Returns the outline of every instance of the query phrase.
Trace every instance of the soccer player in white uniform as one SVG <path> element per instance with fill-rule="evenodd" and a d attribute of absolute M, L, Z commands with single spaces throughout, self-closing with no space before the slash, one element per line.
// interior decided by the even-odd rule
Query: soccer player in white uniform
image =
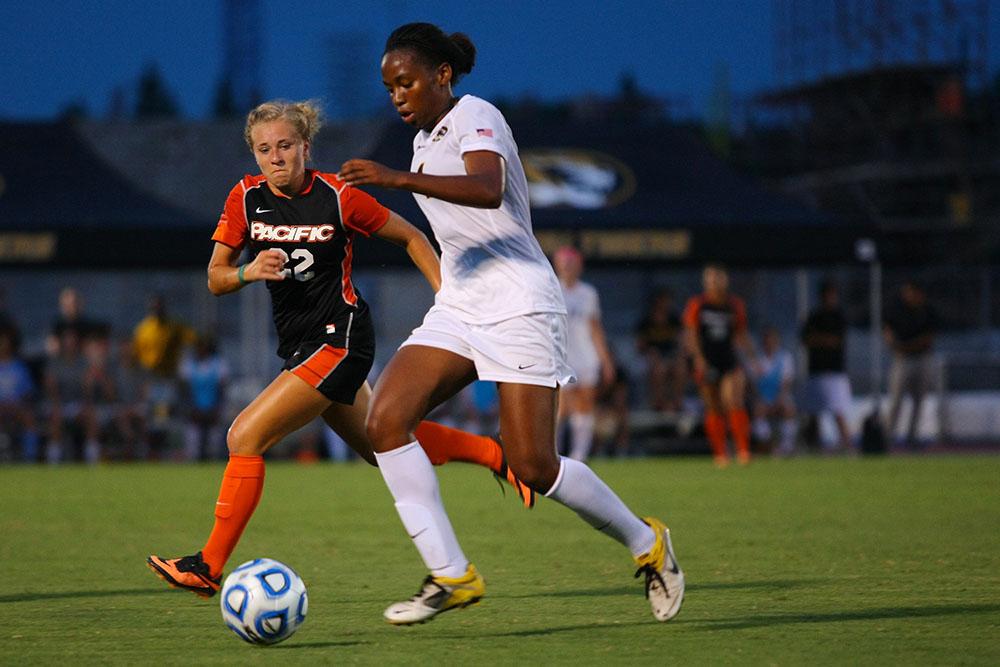
<path fill-rule="evenodd" d="M 563 420 L 569 421 L 570 433 L 569 458 L 586 462 L 593 446 L 597 394 L 600 384 L 609 385 L 613 382 L 615 372 L 601 320 L 599 297 L 596 289 L 590 284 L 580 280 L 583 268 L 582 254 L 573 247 L 563 246 L 553 254 L 553 264 L 560 283 L 567 313 L 567 361 L 577 380 L 561 390 L 557 435 L 561 433 Z"/>
<path fill-rule="evenodd" d="M 366 425 L 379 465 L 403 524 L 430 572 L 416 596 L 386 608 L 385 617 L 392 624 L 420 623 L 446 610 L 472 605 L 485 594 L 484 580 L 462 552 L 440 498 L 436 476 L 426 455 L 414 436 L 414 427 L 426 413 L 477 378 L 498 383 L 501 434 L 508 466 L 525 484 L 576 511 L 586 522 L 628 547 L 646 581 L 646 591 L 657 620 L 666 621 L 678 614 L 684 594 L 683 576 L 672 552 L 669 529 L 655 518 L 639 519 L 584 463 L 557 456 L 554 435 L 558 388 L 572 377 L 566 363 L 566 312 L 559 283 L 531 231 L 527 183 L 510 129 L 497 108 L 473 95 L 455 99 L 451 86 L 474 66 L 476 48 L 465 34 L 446 35 L 435 25 L 414 22 L 397 28 L 387 40 L 381 67 L 383 82 L 401 119 L 417 129 L 411 171 L 398 171 L 368 160 L 350 160 L 341 167 L 340 176 L 353 185 L 369 184 L 411 191 L 429 221 L 442 251 L 442 284 L 429 313 L 384 369 L 374 391 Z"/>

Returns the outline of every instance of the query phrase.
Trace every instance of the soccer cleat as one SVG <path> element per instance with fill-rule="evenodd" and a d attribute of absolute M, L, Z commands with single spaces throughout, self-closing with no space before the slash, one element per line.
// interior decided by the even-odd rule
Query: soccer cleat
<path fill-rule="evenodd" d="M 525 483 L 518 479 L 514 473 L 508 467 L 505 454 L 501 461 L 500 470 L 492 473 L 503 491 L 503 482 L 506 482 L 515 489 L 526 508 L 530 509 L 534 506 L 536 498 L 535 491 Z M 491 438 L 503 449 L 502 440 L 499 433 Z"/>
<path fill-rule="evenodd" d="M 669 530 L 661 521 L 651 517 L 647 517 L 642 520 L 651 527 L 656 534 L 655 544 L 649 552 L 635 558 L 638 567 L 635 577 L 645 574 L 645 594 L 650 603 L 654 617 L 661 622 L 669 621 L 679 613 L 683 600 L 685 587 L 684 576 L 674 555 Z"/>
<path fill-rule="evenodd" d="M 201 551 L 194 555 L 173 559 L 163 559 L 155 555 L 147 557 L 147 565 L 162 579 L 172 587 L 191 591 L 203 598 L 211 598 L 219 591 L 221 583 L 221 576 L 212 577 L 208 565 L 203 561 Z"/>
<path fill-rule="evenodd" d="M 383 614 L 386 621 L 394 625 L 406 625 L 422 623 L 445 611 L 462 608 L 478 603 L 485 593 L 485 582 L 471 562 L 464 576 L 457 578 L 427 576 L 417 594 L 408 600 L 390 605 Z"/>

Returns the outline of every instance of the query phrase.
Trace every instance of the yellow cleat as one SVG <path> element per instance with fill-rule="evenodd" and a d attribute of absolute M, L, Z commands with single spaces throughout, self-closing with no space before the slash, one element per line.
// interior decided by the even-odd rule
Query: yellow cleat
<path fill-rule="evenodd" d="M 651 517 L 642 519 L 656 532 L 656 542 L 649 552 L 635 558 L 638 567 L 635 577 L 645 574 L 645 586 L 646 596 L 650 603 L 654 617 L 661 622 L 669 621 L 679 613 L 683 600 L 685 587 L 684 576 L 674 555 L 669 530 L 661 521 Z"/>
<path fill-rule="evenodd" d="M 442 612 L 452 609 L 459 609 L 478 603 L 485 593 L 485 582 L 474 566 L 470 563 L 465 574 L 458 578 L 427 576 L 417 594 L 408 600 L 393 604 L 385 610 L 384 617 L 391 625 L 408 625 L 426 622 Z"/>

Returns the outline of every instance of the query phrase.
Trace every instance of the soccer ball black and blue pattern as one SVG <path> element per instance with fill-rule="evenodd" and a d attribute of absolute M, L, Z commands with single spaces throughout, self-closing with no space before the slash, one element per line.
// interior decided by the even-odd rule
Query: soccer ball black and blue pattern
<path fill-rule="evenodd" d="M 308 610 L 308 599 L 304 582 L 290 567 L 274 559 L 260 558 L 242 564 L 227 576 L 221 591 L 221 609 L 224 622 L 240 638 L 252 644 L 274 644 L 289 638 L 304 621 Z"/>

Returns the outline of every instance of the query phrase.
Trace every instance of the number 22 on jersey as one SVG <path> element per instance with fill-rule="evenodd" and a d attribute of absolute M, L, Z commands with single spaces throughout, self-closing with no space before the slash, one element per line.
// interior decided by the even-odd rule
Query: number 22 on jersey
<path fill-rule="evenodd" d="M 294 266 L 284 268 L 282 272 L 284 276 L 292 278 L 299 281 L 307 281 L 314 277 L 315 273 L 308 270 L 314 263 L 314 258 L 312 253 L 307 249 L 299 248 L 292 251 L 291 256 L 280 248 L 269 248 L 278 252 L 282 255 L 286 265 L 292 260 L 298 261 Z"/>

